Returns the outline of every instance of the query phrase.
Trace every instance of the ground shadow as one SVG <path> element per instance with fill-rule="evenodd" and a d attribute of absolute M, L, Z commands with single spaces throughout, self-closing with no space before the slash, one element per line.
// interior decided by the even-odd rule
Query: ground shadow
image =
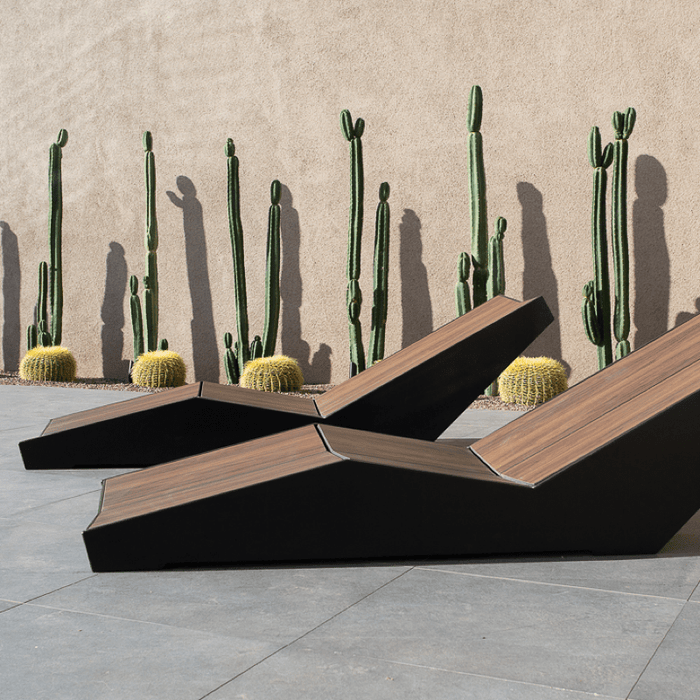
<path fill-rule="evenodd" d="M 300 221 L 298 212 L 293 206 L 293 198 L 288 186 L 282 185 L 280 202 L 281 212 L 281 223 L 280 227 L 282 260 L 281 265 L 280 288 L 282 305 L 281 316 L 281 330 L 280 337 L 282 353 L 298 361 L 306 382 L 322 384 L 330 382 L 331 372 L 331 358 L 332 351 L 329 345 L 322 343 L 310 361 L 311 349 L 309 345 L 302 337 L 302 332 L 300 310 L 302 302 L 302 283 L 300 269 Z"/>
<path fill-rule="evenodd" d="M 187 176 L 177 176 L 176 185 L 183 197 L 178 197 L 173 191 L 166 192 L 172 203 L 182 210 L 187 272 L 191 298 L 192 310 L 191 330 L 194 377 L 196 381 L 209 381 L 218 383 L 220 374 L 219 353 L 216 340 L 210 279 L 208 270 L 207 253 L 202 207 L 196 196 L 196 189 L 193 183 Z"/>
<path fill-rule="evenodd" d="M 402 348 L 410 345 L 433 331 L 433 315 L 428 283 L 427 270 L 423 261 L 422 223 L 413 210 L 405 209 L 399 228 L 399 257 L 401 276 L 402 334 Z M 457 266 L 455 261 L 455 271 Z"/>
<path fill-rule="evenodd" d="M 20 304 L 21 274 L 17 236 L 11 229 L 8 223 L 0 220 L 0 245 L 2 252 L 3 278 L 2 288 L 3 294 L 3 339 L 2 344 L 4 369 L 15 372 L 19 367 L 21 339 L 22 335 L 20 325 Z"/>
<path fill-rule="evenodd" d="M 637 198 L 633 204 L 633 224 L 635 279 L 634 320 L 637 331 L 634 338 L 634 347 L 638 348 L 657 338 L 668 330 L 670 294 L 670 259 L 665 237 L 663 205 L 667 198 L 667 178 L 665 170 L 657 159 L 648 155 L 641 155 L 635 161 L 635 187 Z"/>
<path fill-rule="evenodd" d="M 129 360 L 122 359 L 124 351 L 124 326 L 125 322 L 124 307 L 124 302 L 127 286 L 127 267 L 124 248 L 118 242 L 111 242 L 109 252 L 106 259 L 105 291 L 101 311 L 101 318 L 103 323 L 101 333 L 102 357 L 102 369 L 104 378 L 121 379 L 128 377 L 129 369 Z M 130 357 L 132 353 L 130 346 L 128 353 Z"/>
<path fill-rule="evenodd" d="M 524 301 L 539 296 L 544 298 L 554 318 L 552 324 L 522 353 L 527 356 L 547 356 L 563 362 L 568 375 L 571 369 L 562 358 L 561 332 L 559 307 L 558 284 L 553 268 L 550 246 L 548 239 L 546 218 L 543 209 L 543 198 L 541 192 L 529 182 L 518 182 L 516 188 L 521 208 L 521 235 L 524 261 L 522 294 Z M 508 236 L 506 231 L 506 246 Z"/>

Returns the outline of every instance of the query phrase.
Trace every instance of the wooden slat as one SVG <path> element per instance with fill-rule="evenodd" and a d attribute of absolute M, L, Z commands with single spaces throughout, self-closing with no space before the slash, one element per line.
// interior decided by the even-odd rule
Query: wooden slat
<path fill-rule="evenodd" d="M 199 396 L 201 383 L 192 384 L 149 395 L 144 395 L 131 399 L 101 407 L 86 410 L 51 420 L 41 435 L 50 434 L 108 420 L 126 415 L 142 412 Z"/>
<path fill-rule="evenodd" d="M 466 447 L 429 442 L 324 425 L 319 427 L 320 433 L 326 440 L 331 451 L 347 459 L 379 465 L 391 466 L 423 472 L 448 475 L 464 478 L 499 482 L 503 483 L 503 479 L 494 473 Z"/>
<path fill-rule="evenodd" d="M 338 385 L 314 400 L 321 414 L 327 417 L 404 374 L 426 361 L 426 359 L 446 350 L 461 340 L 482 330 L 520 307 L 523 303 L 506 297 L 500 296 L 443 326 L 420 340 L 386 358 L 363 372 Z"/>
<path fill-rule="evenodd" d="M 471 448 L 493 468 L 504 476 L 537 485 L 561 472 L 594 452 L 688 397 L 700 391 L 700 360 L 634 397 L 594 420 L 567 434 L 556 442 L 547 444 L 544 448 L 517 464 L 511 464 L 506 468 L 500 467 L 489 460 L 489 452 L 481 450 L 481 441 Z M 700 470 L 700 456 L 696 467 Z M 658 439 L 663 440 L 665 436 L 659 435 Z M 639 455 L 640 462 L 645 456 Z M 663 474 L 663 464 L 659 471 Z"/>
<path fill-rule="evenodd" d="M 223 385 L 203 381 L 201 394 L 202 398 L 240 405 L 245 405 L 258 408 L 318 417 L 319 413 L 313 398 L 308 398 L 254 390 L 230 385 Z"/>
<path fill-rule="evenodd" d="M 668 332 L 656 340 L 572 387 L 564 393 L 520 417 L 511 423 L 479 441 L 477 452 L 497 471 L 505 473 L 543 450 L 584 427 L 695 362 L 700 358 L 700 316 Z"/>
<path fill-rule="evenodd" d="M 110 478 L 104 481 L 102 504 L 98 515 L 88 529 L 94 528 L 214 496 L 224 492 L 245 488 L 260 483 L 336 462 L 340 459 L 328 452 L 315 427 L 312 425 L 189 458 Z"/>

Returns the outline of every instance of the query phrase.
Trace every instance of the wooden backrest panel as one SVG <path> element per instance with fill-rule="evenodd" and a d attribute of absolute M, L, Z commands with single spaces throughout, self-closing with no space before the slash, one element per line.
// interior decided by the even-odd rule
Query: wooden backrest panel
<path fill-rule="evenodd" d="M 339 461 L 338 457 L 328 452 L 314 425 L 304 427 L 139 471 L 113 477 L 104 481 L 102 505 L 99 513 L 88 529 L 147 514 L 304 471 Z"/>
<path fill-rule="evenodd" d="M 42 434 L 50 434 L 120 417 L 126 415 L 142 412 L 188 399 L 195 398 L 200 395 L 201 383 L 198 382 L 162 392 L 140 396 L 120 402 L 71 414 L 58 418 L 52 419 Z"/>
<path fill-rule="evenodd" d="M 327 425 L 319 426 L 319 431 L 326 440 L 329 448 L 333 453 L 348 459 L 420 471 L 481 480 L 503 482 L 502 478 L 494 473 L 466 447 L 430 442 L 361 431 Z"/>
<path fill-rule="evenodd" d="M 549 442 L 540 450 L 531 454 L 520 462 L 504 467 L 489 461 L 489 452 L 481 450 L 481 441 L 473 445 L 472 449 L 494 469 L 504 476 L 536 485 L 548 479 L 621 436 L 639 427 L 647 421 L 688 397 L 700 391 L 700 360 L 655 384 L 611 410 L 581 425 L 577 430 L 569 432 L 554 442 Z M 659 440 L 665 439 L 661 434 Z"/>
<path fill-rule="evenodd" d="M 314 417 L 319 416 L 314 400 L 298 396 L 293 396 L 244 388 L 233 385 L 224 385 L 207 382 L 202 382 L 201 398 L 271 410 L 307 415 Z"/>
<path fill-rule="evenodd" d="M 461 340 L 481 330 L 519 308 L 523 303 L 503 296 L 499 296 L 441 327 L 418 341 L 388 357 L 357 375 L 336 386 L 314 400 L 321 414 L 326 417 L 360 399 L 438 354 L 446 350 Z"/>
<path fill-rule="evenodd" d="M 479 441 L 475 446 L 477 452 L 492 468 L 504 474 L 531 457 L 627 402 L 697 361 L 700 357 L 700 316 L 668 332 L 656 340 L 586 379 L 565 392 Z"/>

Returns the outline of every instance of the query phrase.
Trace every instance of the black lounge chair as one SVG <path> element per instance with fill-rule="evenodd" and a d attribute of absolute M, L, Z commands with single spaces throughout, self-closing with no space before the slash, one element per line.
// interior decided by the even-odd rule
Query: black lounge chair
<path fill-rule="evenodd" d="M 601 554 L 641 554 L 657 552 L 700 507 L 700 456 L 693 437 L 700 417 L 700 316 L 679 327 L 479 441 L 432 442 L 329 425 L 310 425 L 198 456 L 106 479 L 99 513 L 83 535 L 92 567 L 95 571 L 152 569 L 175 565 L 235 564 L 464 556 L 486 554 L 582 552 Z"/>
<path fill-rule="evenodd" d="M 500 295 L 313 400 L 202 382 L 51 420 L 41 436 L 19 443 L 26 469 L 69 469 L 77 467 L 146 466 L 168 462 L 313 423 L 323 423 L 434 441 L 551 322 L 552 316 L 542 297 L 523 303 Z"/>

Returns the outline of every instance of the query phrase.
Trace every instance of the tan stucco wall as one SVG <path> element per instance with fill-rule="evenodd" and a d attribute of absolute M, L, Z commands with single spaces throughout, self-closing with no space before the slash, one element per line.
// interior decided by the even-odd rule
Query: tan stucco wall
<path fill-rule="evenodd" d="M 508 295 L 518 298 L 544 294 L 559 319 L 531 351 L 564 359 L 575 382 L 596 370 L 595 351 L 583 334 L 580 313 L 581 287 L 592 275 L 590 232 L 591 169 L 585 153 L 589 129 L 599 124 L 605 141 L 612 139 L 611 114 L 633 105 L 639 118 L 630 142 L 629 206 L 634 345 L 651 339 L 697 309 L 700 295 L 700 248 L 695 221 L 700 195 L 699 5 L 692 1 L 602 2 L 470 0 L 449 2 L 343 0 L 227 2 L 90 0 L 55 3 L 4 3 L 0 81 L 0 220 L 2 224 L 2 365 L 16 369 L 36 299 L 38 262 L 47 257 L 47 148 L 62 127 L 71 135 L 64 152 L 64 344 L 74 350 L 82 377 L 122 374 L 131 352 L 127 275 L 144 275 L 144 208 L 142 131 L 152 130 L 157 164 L 161 332 L 188 362 L 190 379 L 226 380 L 220 363 L 222 333 L 235 330 L 232 265 L 226 212 L 224 143 L 232 136 L 240 159 L 251 332 L 262 330 L 265 235 L 270 181 L 277 177 L 283 184 L 283 308 L 280 350 L 299 358 L 310 382 L 340 381 L 347 375 L 348 357 L 345 306 L 349 158 L 337 117 L 344 107 L 365 120 L 366 214 L 362 279 L 365 340 L 369 335 L 374 210 L 379 182 L 391 182 L 392 239 L 387 351 L 391 353 L 453 317 L 457 254 L 469 246 L 466 127 L 469 88 L 477 82 L 484 90 L 483 132 L 490 222 L 499 214 L 510 221 L 505 243 Z M 184 209 L 175 205 L 167 191 L 188 198 Z"/>

